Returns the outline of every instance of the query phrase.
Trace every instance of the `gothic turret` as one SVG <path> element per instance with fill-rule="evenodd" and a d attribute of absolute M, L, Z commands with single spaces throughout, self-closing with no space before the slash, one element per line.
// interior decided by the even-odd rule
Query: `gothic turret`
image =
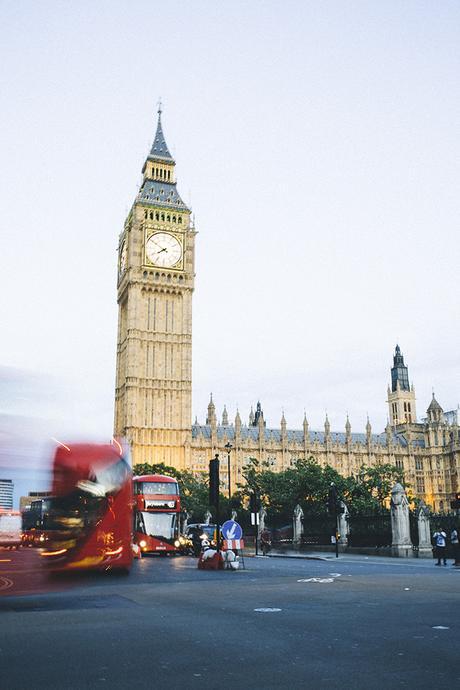
<path fill-rule="evenodd" d="M 402 390 L 410 390 L 408 375 L 408 367 L 404 363 L 404 358 L 401 352 L 399 345 L 396 345 L 395 352 L 393 359 L 393 366 L 391 370 L 391 388 L 394 393 L 397 389 L 397 385 Z"/>
<path fill-rule="evenodd" d="M 287 425 L 284 413 L 284 410 L 283 410 L 281 419 L 280 424 L 281 434 L 283 437 L 287 435 L 286 434 Z"/>
<path fill-rule="evenodd" d="M 366 432 L 366 440 L 368 444 L 370 444 L 372 439 L 372 429 L 369 418 L 367 415 Z"/>
<path fill-rule="evenodd" d="M 345 427 L 346 437 L 347 441 L 351 440 L 351 422 L 350 424 L 348 413 L 347 415 Z"/>
<path fill-rule="evenodd" d="M 442 408 L 435 398 L 435 395 L 433 391 L 432 395 L 432 399 L 429 406 L 427 410 L 427 417 L 429 423 L 442 423 L 443 419 L 444 412 Z"/>
<path fill-rule="evenodd" d="M 241 432 L 241 419 L 240 414 L 238 408 L 237 411 L 235 418 L 235 433 L 238 434 Z"/>
<path fill-rule="evenodd" d="M 213 401 L 212 394 L 211 392 L 210 397 L 210 401 L 208 405 L 207 412 L 206 423 L 207 425 L 211 425 L 216 423 L 216 418 L 215 405 Z"/>
<path fill-rule="evenodd" d="M 303 429 L 304 439 L 305 439 L 308 437 L 309 433 L 309 425 L 306 417 L 306 413 L 304 413 L 303 425 Z"/>
<path fill-rule="evenodd" d="M 388 448 L 392 442 L 392 431 L 391 426 L 389 422 L 389 420 L 387 420 L 387 424 L 385 428 L 386 440 Z"/>
<path fill-rule="evenodd" d="M 222 426 L 228 426 L 229 424 L 228 419 L 228 415 L 227 410 L 225 404 L 224 407 L 222 415 Z"/>
<path fill-rule="evenodd" d="M 393 359 L 393 366 L 391 369 L 391 386 L 388 387 L 388 403 L 391 423 L 393 427 L 403 424 L 416 423 L 415 391 L 414 387 L 409 385 L 408 369 L 404 362 L 404 358 L 401 352 L 399 345 L 396 345 L 395 352 Z"/>
<path fill-rule="evenodd" d="M 254 415 L 251 408 L 251 413 L 254 416 L 251 423 L 251 415 L 249 415 L 249 422 L 250 426 L 267 426 L 264 417 L 264 413 L 262 409 L 262 405 L 257 401 L 256 409 L 256 413 Z"/>

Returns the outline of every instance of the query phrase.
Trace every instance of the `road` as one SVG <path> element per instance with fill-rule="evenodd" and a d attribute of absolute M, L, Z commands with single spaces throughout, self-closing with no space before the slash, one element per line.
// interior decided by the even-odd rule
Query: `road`
<path fill-rule="evenodd" d="M 326 561 L 270 558 L 247 558 L 245 571 L 199 572 L 194 558 L 145 558 L 135 563 L 130 576 L 89 574 L 49 580 L 35 568 L 36 551 L 0 552 L 1 562 L 0 577 L 14 582 L 0 597 L 0 653 L 1 687 L 10 690 L 29 688 L 63 689 L 110 688 L 282 688 L 385 688 L 389 687 L 448 688 L 460 685 L 460 663 L 458 654 L 460 570 L 434 567 L 433 562 L 402 561 L 380 562 L 376 559 Z M 39 593 L 17 596 L 33 586 Z"/>

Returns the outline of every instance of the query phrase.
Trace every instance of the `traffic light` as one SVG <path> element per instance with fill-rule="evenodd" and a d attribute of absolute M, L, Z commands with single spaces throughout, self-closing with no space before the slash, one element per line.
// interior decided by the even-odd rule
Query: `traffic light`
<path fill-rule="evenodd" d="M 250 512 L 252 513 L 256 513 L 259 511 L 260 507 L 260 499 L 258 495 L 254 492 L 250 494 Z"/>
<path fill-rule="evenodd" d="M 337 508 L 337 490 L 335 485 L 332 482 L 329 489 L 328 498 L 328 511 L 330 515 L 335 515 Z"/>
<path fill-rule="evenodd" d="M 215 458 L 209 462 L 209 504 L 212 506 L 218 506 L 219 498 L 219 459 L 217 453 Z"/>

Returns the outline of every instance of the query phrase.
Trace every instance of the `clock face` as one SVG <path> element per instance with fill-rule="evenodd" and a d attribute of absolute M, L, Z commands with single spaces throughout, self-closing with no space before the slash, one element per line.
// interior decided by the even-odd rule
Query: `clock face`
<path fill-rule="evenodd" d="M 156 266 L 168 268 L 174 267 L 182 258 L 182 245 L 176 237 L 166 232 L 158 232 L 153 234 L 147 239 L 145 247 L 146 255 L 150 262 Z"/>
<path fill-rule="evenodd" d="M 119 269 L 121 275 L 124 271 L 125 271 L 127 263 L 127 244 L 125 240 L 121 246 L 119 264 Z"/>

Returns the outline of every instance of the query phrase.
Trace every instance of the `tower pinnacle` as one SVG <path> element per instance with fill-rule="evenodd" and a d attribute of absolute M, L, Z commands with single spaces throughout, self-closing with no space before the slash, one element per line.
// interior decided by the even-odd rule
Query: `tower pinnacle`
<path fill-rule="evenodd" d="M 156 134 L 149 154 L 146 160 L 166 163 L 175 164 L 175 162 L 167 146 L 163 132 L 161 119 L 162 109 L 161 98 L 158 105 L 158 116 Z"/>

